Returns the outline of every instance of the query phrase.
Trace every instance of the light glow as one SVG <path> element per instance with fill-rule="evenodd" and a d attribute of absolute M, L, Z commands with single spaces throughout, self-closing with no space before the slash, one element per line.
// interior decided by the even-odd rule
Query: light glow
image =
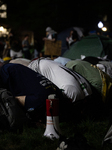
<path fill-rule="evenodd" d="M 0 32 L 3 32 L 4 30 L 3 26 L 0 26 Z"/>
<path fill-rule="evenodd" d="M 9 34 L 8 30 L 2 26 L 0 26 L 0 37 L 4 36 L 4 37 Z"/>
<path fill-rule="evenodd" d="M 106 29 L 108 28 L 104 27 L 103 26 L 102 31 L 106 32 L 108 30 Z"/>
<path fill-rule="evenodd" d="M 102 22 L 101 21 L 98 23 L 98 27 L 101 28 L 104 26 Z"/>
<path fill-rule="evenodd" d="M 3 4 L 0 8 L 0 10 L 7 10 L 7 5 Z"/>

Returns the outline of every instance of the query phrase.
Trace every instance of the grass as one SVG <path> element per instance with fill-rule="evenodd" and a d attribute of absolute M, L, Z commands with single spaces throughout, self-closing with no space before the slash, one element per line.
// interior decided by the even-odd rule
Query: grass
<path fill-rule="evenodd" d="M 23 133 L 22 134 L 18 134 L 7 132 L 2 133 L 4 134 L 0 134 L 0 150 L 38 150 L 56 150 L 56 149 L 58 145 L 58 140 L 56 140 L 52 141 L 45 137 L 43 137 L 43 134 L 45 130 L 45 128 L 41 127 L 37 128 L 31 127 L 32 128 L 24 127 Z M 82 132 L 86 138 L 89 144 L 97 150 L 100 150 L 101 148 L 102 139 L 104 138 L 105 133 L 107 129 L 108 121 L 96 122 L 93 121 L 88 119 L 89 120 L 82 121 L 81 123 L 77 124 L 77 126 L 71 123 L 60 123 L 60 128 L 62 129 L 62 133 L 67 137 L 73 137 L 76 131 L 75 128 Z M 106 149 L 104 150 L 110 150 L 112 149 L 112 145 L 110 144 L 111 145 L 106 145 Z"/>
<path fill-rule="evenodd" d="M 104 113 L 108 110 L 104 109 L 103 110 L 102 112 L 101 109 L 94 109 L 95 114 L 91 114 L 91 108 L 90 106 L 88 110 L 86 107 L 86 112 L 84 112 L 82 116 L 82 114 L 77 115 L 77 114 L 73 116 L 74 115 L 69 116 L 69 120 L 68 117 L 65 112 L 65 116 L 66 116 L 63 120 L 60 116 L 60 128 L 62 132 L 62 136 L 63 135 L 66 137 L 74 137 L 74 135 L 78 132 L 85 136 L 87 140 L 87 142 L 93 149 L 91 150 L 112 150 L 112 144 L 108 144 L 108 143 L 102 147 L 102 142 L 105 135 L 107 131 L 109 126 L 109 122 L 108 113 Z M 22 133 L 16 132 L 18 133 L 7 132 L 9 131 L 0 132 L 0 150 L 56 150 L 59 144 L 59 139 L 51 140 L 43 136 L 45 130 L 45 126 L 37 124 L 34 125 L 36 126 L 30 125 L 24 125 Z M 97 112 L 97 116 L 96 118 L 96 114 Z M 77 108 L 78 110 L 78 105 Z M 67 116 L 67 121 L 66 119 Z"/>
<path fill-rule="evenodd" d="M 43 136 L 45 129 L 43 126 L 39 126 L 33 127 L 24 126 L 23 131 L 24 132 L 20 134 L 18 133 L 14 133 L 8 132 L 6 131 L 0 134 L 0 150 L 56 150 L 59 141 L 57 139 L 53 141 Z M 66 122 L 61 122 L 60 125 L 61 130 L 63 135 L 67 137 L 73 137 L 77 131 L 81 132 L 86 138 L 88 143 L 96 150 L 100 150 L 102 148 L 101 144 L 107 130 L 109 122 L 106 120 L 98 121 L 94 120 L 87 118 L 89 119 L 81 120 L 80 123 Z M 112 149 L 112 145 L 110 144 L 103 146 L 103 150 L 110 150 Z"/>

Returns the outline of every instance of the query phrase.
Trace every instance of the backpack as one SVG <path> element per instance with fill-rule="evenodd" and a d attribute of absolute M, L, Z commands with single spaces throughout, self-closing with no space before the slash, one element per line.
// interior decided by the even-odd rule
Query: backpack
<path fill-rule="evenodd" d="M 25 113 L 21 106 L 19 104 L 16 98 L 14 98 L 11 92 L 6 89 L 0 88 L 0 130 L 2 131 L 6 130 L 10 131 L 17 132 L 18 129 L 20 133 L 23 129 L 23 124 L 27 118 Z"/>

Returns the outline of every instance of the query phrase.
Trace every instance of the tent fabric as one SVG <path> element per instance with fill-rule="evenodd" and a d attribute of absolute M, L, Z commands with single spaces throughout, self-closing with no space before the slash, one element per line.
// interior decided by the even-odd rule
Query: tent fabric
<path fill-rule="evenodd" d="M 69 28 L 61 32 L 57 35 L 57 40 L 61 40 L 62 42 L 61 55 L 62 56 L 64 52 L 68 49 L 67 46 L 66 41 L 66 37 L 68 37 L 70 33 L 70 31 L 74 28 L 72 27 Z"/>
<path fill-rule="evenodd" d="M 111 39 L 105 36 L 95 35 L 90 35 L 92 36 L 88 36 L 84 37 L 79 41 L 73 44 L 69 50 L 65 51 L 65 53 L 61 56 L 64 57 L 71 59 L 81 59 L 81 55 L 83 55 L 87 57 L 87 56 L 100 57 L 105 57 L 103 56 L 108 55 L 111 60 L 112 58 L 112 41 L 110 40 Z"/>

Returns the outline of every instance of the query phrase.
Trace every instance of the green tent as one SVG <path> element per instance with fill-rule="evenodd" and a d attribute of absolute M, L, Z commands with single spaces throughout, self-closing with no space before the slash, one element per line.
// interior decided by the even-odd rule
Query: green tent
<path fill-rule="evenodd" d="M 71 46 L 69 50 L 65 51 L 65 54 L 64 52 L 63 57 L 71 59 L 81 59 L 81 55 L 83 55 L 87 57 L 87 56 L 100 57 L 105 57 L 103 56 L 108 55 L 108 58 L 111 59 L 112 59 L 112 40 L 109 38 L 105 36 L 93 35 L 84 37 L 79 41 L 75 43 Z"/>

